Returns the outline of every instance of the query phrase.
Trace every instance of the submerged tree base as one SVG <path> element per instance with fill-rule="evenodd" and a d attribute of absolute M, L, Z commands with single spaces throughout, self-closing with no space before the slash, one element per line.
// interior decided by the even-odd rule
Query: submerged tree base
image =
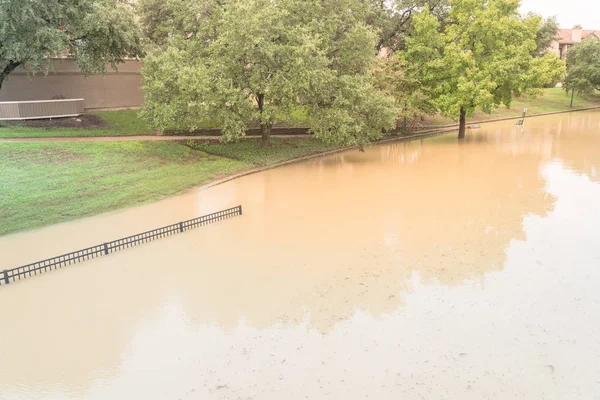
<path fill-rule="evenodd" d="M 466 110 L 462 107 L 460 111 L 459 130 L 458 139 L 463 139 L 465 138 L 466 126 Z"/>

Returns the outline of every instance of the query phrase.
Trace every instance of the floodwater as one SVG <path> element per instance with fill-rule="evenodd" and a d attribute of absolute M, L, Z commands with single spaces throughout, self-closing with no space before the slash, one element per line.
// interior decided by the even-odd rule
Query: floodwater
<path fill-rule="evenodd" d="M 425 140 L 376 146 L 363 153 L 352 151 L 255 174 L 203 191 L 196 191 L 149 205 L 0 238 L 0 265 L 11 267 L 240 204 L 244 206 L 244 215 L 0 288 L 0 400 L 142 399 L 277 399 L 600 399 L 600 111 L 528 119 L 523 130 L 512 121 L 483 125 L 460 144 L 453 134 Z"/>

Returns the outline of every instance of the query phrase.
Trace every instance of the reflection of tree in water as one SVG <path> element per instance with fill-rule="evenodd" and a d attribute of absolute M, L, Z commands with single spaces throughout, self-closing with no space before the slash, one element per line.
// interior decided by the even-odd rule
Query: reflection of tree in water
<path fill-rule="evenodd" d="M 524 239 L 522 224 L 523 217 L 531 213 L 544 215 L 553 208 L 554 199 L 545 192 L 545 183 L 539 175 L 540 158 L 536 155 L 528 154 L 509 155 L 497 152 L 496 143 L 490 143 L 482 134 L 471 134 L 472 142 L 460 145 L 458 149 L 441 146 L 422 146 L 412 143 L 386 147 L 381 151 L 403 153 L 393 158 L 409 158 L 406 153 L 419 153 L 419 161 L 409 168 L 395 168 L 393 175 L 398 184 L 389 190 L 394 192 L 380 198 L 376 207 L 393 211 L 384 224 L 397 245 L 398 256 L 402 264 L 417 271 L 425 281 L 437 281 L 448 285 L 459 284 L 468 279 L 482 278 L 484 273 L 502 268 L 505 260 L 505 250 L 512 239 Z M 446 168 L 449 164 L 459 168 Z"/>
<path fill-rule="evenodd" d="M 587 112 L 576 113 L 563 118 L 559 123 L 550 125 L 549 121 L 544 123 L 551 126 L 550 131 L 554 138 L 552 157 L 561 159 L 567 166 L 576 171 L 587 176 L 593 181 L 600 182 L 600 124 L 598 120 L 599 111 Z"/>
<path fill-rule="evenodd" d="M 15 343 L 0 350 L 0 383 L 21 382 L 47 385 L 64 383 L 87 390 L 101 370 L 112 375 L 143 326 L 163 318 L 164 306 L 172 301 L 180 303 L 190 326 L 199 327 L 210 323 L 230 331 L 243 320 L 255 328 L 295 325 L 307 319 L 311 327 L 324 334 L 359 310 L 377 317 L 396 311 L 417 276 L 423 283 L 457 285 L 469 280 L 479 281 L 485 273 L 501 269 L 505 260 L 505 250 L 512 239 L 524 239 L 522 220 L 528 214 L 544 215 L 552 209 L 554 199 L 546 194 L 539 170 L 544 155 L 537 151 L 505 151 L 504 143 L 482 133 L 471 135 L 476 139 L 458 146 L 444 137 L 431 140 L 376 147 L 363 154 L 352 152 L 251 176 L 210 190 L 211 198 L 235 199 L 246 206 L 244 217 L 120 253 L 0 291 L 0 303 L 20 304 L 5 320 L 11 323 L 0 327 L 0 343 Z"/>
<path fill-rule="evenodd" d="M 600 135 L 599 110 L 549 116 L 542 118 L 527 119 L 524 129 L 517 127 L 508 128 L 505 126 L 497 125 L 487 130 L 488 136 L 493 138 L 502 152 L 513 154 L 538 154 L 541 160 L 546 162 L 559 161 L 567 168 L 585 175 L 593 181 L 600 181 Z"/>

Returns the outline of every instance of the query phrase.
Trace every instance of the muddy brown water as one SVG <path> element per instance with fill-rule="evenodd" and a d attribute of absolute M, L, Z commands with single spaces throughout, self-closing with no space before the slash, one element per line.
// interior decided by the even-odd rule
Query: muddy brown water
<path fill-rule="evenodd" d="M 0 288 L 0 399 L 424 399 L 595 399 L 600 392 L 600 112 L 596 111 L 529 119 L 522 130 L 511 121 L 484 125 L 459 144 L 453 134 L 419 141 L 371 147 L 364 153 L 352 151 L 251 175 L 207 190 L 192 192 L 153 204 L 0 238 L 1 266 L 10 267 L 240 204 L 245 208 L 242 216 Z"/>

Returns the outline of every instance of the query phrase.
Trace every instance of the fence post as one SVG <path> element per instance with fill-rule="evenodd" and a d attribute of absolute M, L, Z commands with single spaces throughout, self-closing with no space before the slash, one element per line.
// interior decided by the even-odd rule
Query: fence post
<path fill-rule="evenodd" d="M 105 241 L 104 245 L 104 249 L 105 255 L 108 255 L 109 253 L 108 245 Z"/>
<path fill-rule="evenodd" d="M 183 222 L 180 222 L 179 225 L 179 232 L 182 233 L 183 233 Z"/>
<path fill-rule="evenodd" d="M 3 272 L 4 278 L 3 278 L 6 284 L 7 284 L 11 283 L 9 281 L 8 270 L 3 270 Z"/>
<path fill-rule="evenodd" d="M 239 205 L 238 207 L 239 211 L 239 215 L 242 215 L 242 205 Z"/>

